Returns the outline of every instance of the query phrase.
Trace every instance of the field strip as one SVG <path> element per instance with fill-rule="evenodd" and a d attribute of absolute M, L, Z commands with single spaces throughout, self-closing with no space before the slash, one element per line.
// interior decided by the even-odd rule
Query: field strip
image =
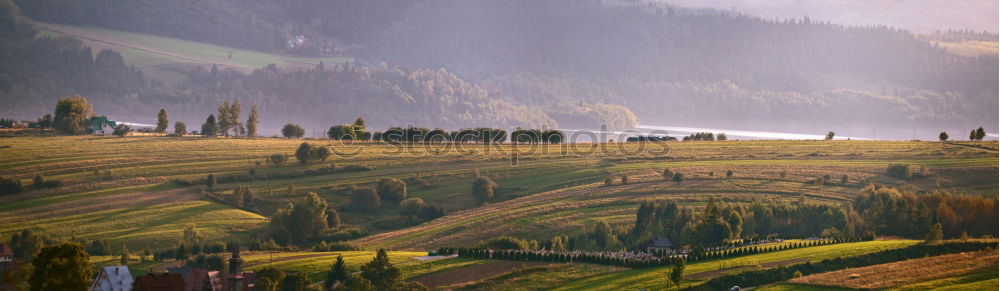
<path fill-rule="evenodd" d="M 998 266 L 998 259 L 997 250 L 989 250 L 985 251 L 961 253 L 914 259 L 885 264 L 840 270 L 807 276 L 790 280 L 790 283 L 861 289 L 878 289 L 889 288 L 931 280 L 974 273 L 984 270 L 996 270 Z"/>
<path fill-rule="evenodd" d="M 81 29 L 69 26 L 46 23 L 38 22 L 34 22 L 34 24 L 44 29 L 61 33 L 75 37 L 84 38 L 90 40 L 134 49 L 168 56 L 180 59 L 188 60 L 197 63 L 218 63 L 215 61 L 161 50 L 154 48 L 117 40 L 102 34 L 91 32 Z M 240 68 L 248 71 L 256 68 L 234 64 L 226 64 L 224 65 Z"/>

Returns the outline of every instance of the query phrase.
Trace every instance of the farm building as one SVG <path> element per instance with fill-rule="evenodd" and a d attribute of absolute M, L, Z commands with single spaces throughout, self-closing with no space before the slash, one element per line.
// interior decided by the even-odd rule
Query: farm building
<path fill-rule="evenodd" d="M 184 291 L 185 285 L 182 276 L 177 274 L 172 274 L 165 273 L 161 274 L 149 274 L 137 277 L 134 284 L 134 291 Z"/>
<path fill-rule="evenodd" d="M 200 269 L 185 267 L 168 269 L 169 273 L 181 276 L 184 284 L 184 290 L 200 291 L 204 290 L 208 291 L 253 290 L 255 279 L 252 272 L 242 270 L 242 259 L 237 251 L 232 253 L 232 257 L 229 260 L 229 268 L 228 272 Z"/>
<path fill-rule="evenodd" d="M 657 237 L 646 243 L 647 251 L 651 253 L 654 251 L 667 251 L 675 249 L 670 241 L 666 238 L 661 238 Z"/>
<path fill-rule="evenodd" d="M 90 123 L 90 128 L 95 135 L 109 135 L 114 133 L 114 130 L 117 125 L 117 122 L 112 120 L 107 119 L 107 117 L 103 116 L 92 117 Z"/>
<path fill-rule="evenodd" d="M 133 278 L 130 273 L 127 266 L 105 266 L 100 274 L 94 279 L 90 290 L 95 291 L 131 291 L 133 286 Z"/>

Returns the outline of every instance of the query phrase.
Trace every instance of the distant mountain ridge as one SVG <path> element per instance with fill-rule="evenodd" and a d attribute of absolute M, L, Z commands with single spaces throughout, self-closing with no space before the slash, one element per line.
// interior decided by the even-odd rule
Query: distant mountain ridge
<path fill-rule="evenodd" d="M 152 33 L 261 50 L 279 50 L 285 38 L 300 34 L 338 39 L 350 54 L 377 65 L 380 61 L 418 71 L 444 69 L 455 77 L 475 84 L 495 100 L 537 117 L 508 113 L 496 114 L 482 123 L 529 126 L 554 122 L 551 115 L 561 116 L 578 105 L 623 104 L 641 123 L 697 125 L 731 128 L 735 125 L 778 130 L 795 125 L 797 131 L 847 130 L 863 136 L 874 125 L 909 134 L 911 127 L 932 131 L 983 125 L 991 132 L 997 131 L 997 55 L 960 56 L 906 31 L 884 26 L 848 27 L 803 18 L 781 21 L 670 6 L 561 0 L 535 1 L 522 0 L 356 1 L 264 1 L 259 5 L 246 5 L 239 1 L 213 0 L 199 3 L 207 11 L 214 11 L 215 24 L 171 24 L 177 20 L 198 17 L 177 1 L 159 1 L 154 5 L 123 6 L 107 0 L 70 9 L 51 9 L 54 0 L 18 0 L 26 14 L 41 20 L 94 25 Z M 462 116 L 438 120 L 444 126 L 470 126 L 478 122 Z M 406 116 L 378 110 L 372 118 Z M 374 103 L 349 109 L 364 115 Z M 121 17 L 110 19 L 97 17 L 114 10 Z M 205 36 L 230 32 L 231 38 Z M 235 41 L 253 35 L 254 43 Z M 205 92 L 195 87 L 188 87 L 196 96 Z M 134 25 L 142 14 L 148 24 Z M 287 104 L 304 104 L 303 96 Z M 258 93 L 274 90 L 256 85 Z M 834 76 L 851 76 L 850 83 Z M 393 98 L 391 94 L 365 100 Z M 448 99 L 437 92 L 428 95 Z M 443 110 L 441 114 L 465 114 Z M 309 86 L 329 86 L 318 82 Z"/>

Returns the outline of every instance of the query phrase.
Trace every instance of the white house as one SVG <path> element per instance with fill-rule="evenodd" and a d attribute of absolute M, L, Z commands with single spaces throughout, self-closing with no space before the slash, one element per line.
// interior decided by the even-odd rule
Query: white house
<path fill-rule="evenodd" d="M 114 133 L 114 130 L 117 125 L 116 121 L 110 120 L 103 116 L 99 116 L 91 118 L 90 124 L 90 128 L 94 135 L 109 135 Z"/>
<path fill-rule="evenodd" d="M 105 266 L 102 271 L 93 282 L 90 290 L 95 291 L 131 291 L 133 286 L 133 278 L 130 273 L 127 266 Z"/>

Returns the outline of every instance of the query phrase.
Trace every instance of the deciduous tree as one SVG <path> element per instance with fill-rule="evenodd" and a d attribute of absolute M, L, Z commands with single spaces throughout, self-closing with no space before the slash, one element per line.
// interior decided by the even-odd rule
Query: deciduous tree
<path fill-rule="evenodd" d="M 406 183 L 399 179 L 395 178 L 384 178 L 379 180 L 377 187 L 378 193 L 381 198 L 382 199 L 395 205 L 401 203 L 399 202 L 407 198 L 407 188 Z"/>
<path fill-rule="evenodd" d="M 55 125 L 54 128 L 59 131 L 68 134 L 80 134 L 89 126 L 88 122 L 94 115 L 91 104 L 89 104 L 87 99 L 79 95 L 74 95 L 58 100 L 56 105 L 54 121 Z"/>
<path fill-rule="evenodd" d="M 29 280 L 32 291 L 37 290 L 78 290 L 82 291 L 87 290 L 90 285 L 92 269 L 89 256 L 82 245 L 72 242 L 66 242 L 42 248 L 38 255 L 32 263 L 35 267 Z"/>
<path fill-rule="evenodd" d="M 178 121 L 179 122 L 175 122 L 174 134 L 180 136 L 186 135 L 187 131 L 186 124 L 182 122 Z"/>
<path fill-rule="evenodd" d="M 474 180 L 472 187 L 472 194 L 475 198 L 481 202 L 486 202 L 492 200 L 494 196 L 495 189 L 498 185 L 491 180 L 491 179 L 485 176 L 480 176 Z"/>

